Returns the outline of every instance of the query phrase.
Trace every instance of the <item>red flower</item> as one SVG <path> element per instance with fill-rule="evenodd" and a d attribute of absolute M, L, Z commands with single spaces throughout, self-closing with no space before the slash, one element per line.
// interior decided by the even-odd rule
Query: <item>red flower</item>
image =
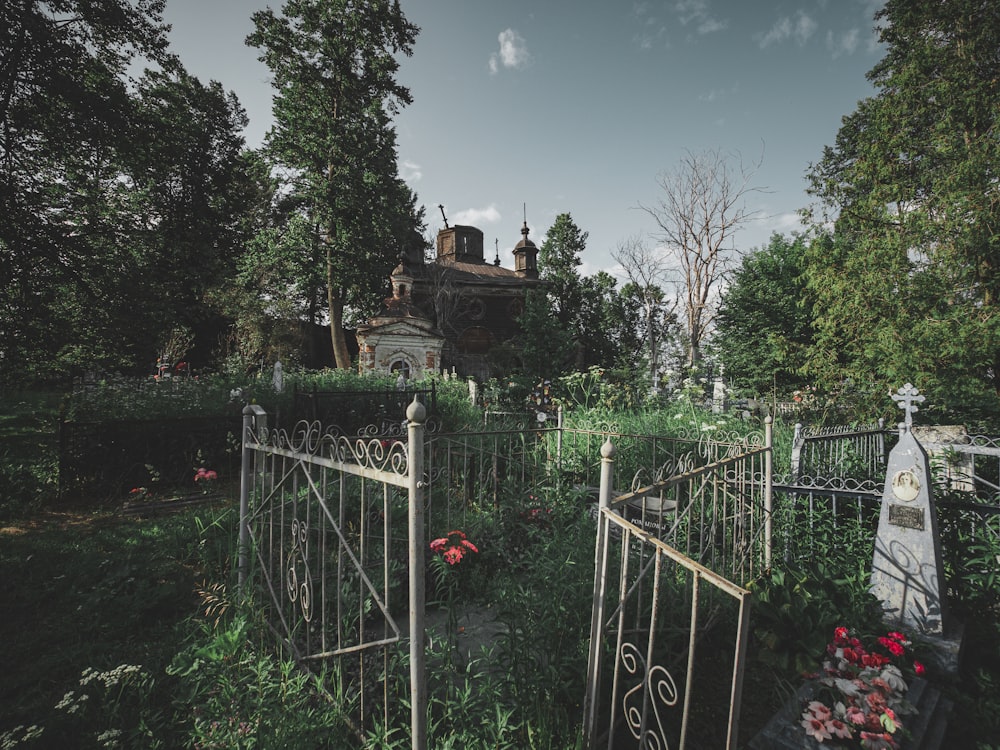
<path fill-rule="evenodd" d="M 468 541 L 466 535 L 461 530 L 453 530 L 445 537 L 434 539 L 430 544 L 431 552 L 440 553 L 448 565 L 454 565 L 460 562 L 467 552 L 479 553 L 478 549 L 472 542 Z"/>
<path fill-rule="evenodd" d="M 924 665 L 921 662 L 914 660 L 913 665 L 914 670 L 916 675 L 920 676 L 924 674 L 926 670 Z"/>

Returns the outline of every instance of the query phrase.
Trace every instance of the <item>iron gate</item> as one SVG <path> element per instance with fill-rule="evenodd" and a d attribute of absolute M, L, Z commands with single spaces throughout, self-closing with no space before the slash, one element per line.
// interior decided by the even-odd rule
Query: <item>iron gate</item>
<path fill-rule="evenodd" d="M 399 720 L 391 711 L 409 701 L 413 748 L 422 750 L 426 745 L 426 702 L 424 672 L 424 508 L 422 483 L 424 407 L 415 401 L 408 410 L 408 435 L 350 438 L 324 430 L 318 422 L 301 422 L 291 431 L 268 429 L 264 410 L 252 405 L 244 411 L 243 474 L 241 489 L 240 588 L 252 582 L 268 625 L 297 663 L 325 672 L 325 688 L 335 696 L 344 719 L 359 737 L 379 727 L 387 728 Z M 410 695 L 400 695 L 405 681 L 392 677 L 402 671 L 404 634 L 398 623 L 409 617 Z"/>
<path fill-rule="evenodd" d="M 587 748 L 736 748 L 749 615 L 749 592 L 743 585 L 770 565 L 771 461 L 771 427 L 768 419 L 763 440 L 749 441 L 740 452 L 624 495 L 611 498 L 614 447 L 609 440 L 603 449 L 590 646 L 584 713 L 584 735 Z"/>

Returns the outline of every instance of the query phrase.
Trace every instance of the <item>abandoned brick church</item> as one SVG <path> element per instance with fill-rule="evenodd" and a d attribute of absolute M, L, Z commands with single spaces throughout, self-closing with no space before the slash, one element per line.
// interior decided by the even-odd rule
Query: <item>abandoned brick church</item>
<path fill-rule="evenodd" d="M 526 292 L 543 284 L 539 279 L 536 246 L 528 237 L 529 231 L 526 221 L 521 230 L 522 238 L 513 249 L 514 269 L 502 267 L 498 247 L 492 263 L 484 256 L 484 233 L 476 227 L 459 225 L 448 226 L 447 221 L 436 237 L 436 256 L 428 261 L 418 254 L 403 257 L 391 274 L 392 296 L 386 300 L 382 310 L 357 332 L 359 348 L 359 367 L 362 372 L 395 372 L 409 378 L 418 378 L 428 373 L 442 371 L 484 380 L 504 369 L 517 350 L 511 344 L 520 331 L 518 320 L 523 311 Z"/>

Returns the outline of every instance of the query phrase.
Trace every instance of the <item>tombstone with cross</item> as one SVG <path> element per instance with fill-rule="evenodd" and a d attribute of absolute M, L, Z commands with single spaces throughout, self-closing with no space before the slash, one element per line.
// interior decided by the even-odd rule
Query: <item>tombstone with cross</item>
<path fill-rule="evenodd" d="M 947 613 L 941 553 L 928 456 L 912 433 L 913 415 L 925 398 L 908 382 L 892 397 L 904 412 L 904 420 L 899 426 L 899 441 L 889 455 L 872 566 L 871 589 L 882 603 L 887 621 L 920 635 L 939 636 L 943 634 Z"/>

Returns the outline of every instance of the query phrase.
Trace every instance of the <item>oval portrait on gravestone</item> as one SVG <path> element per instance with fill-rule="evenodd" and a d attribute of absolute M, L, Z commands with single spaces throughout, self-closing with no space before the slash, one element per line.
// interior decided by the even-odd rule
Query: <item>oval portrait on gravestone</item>
<path fill-rule="evenodd" d="M 902 470 L 895 473 L 891 483 L 893 495 L 899 500 L 908 502 L 914 500 L 918 496 L 920 488 L 920 484 L 916 475 L 911 470 Z"/>

